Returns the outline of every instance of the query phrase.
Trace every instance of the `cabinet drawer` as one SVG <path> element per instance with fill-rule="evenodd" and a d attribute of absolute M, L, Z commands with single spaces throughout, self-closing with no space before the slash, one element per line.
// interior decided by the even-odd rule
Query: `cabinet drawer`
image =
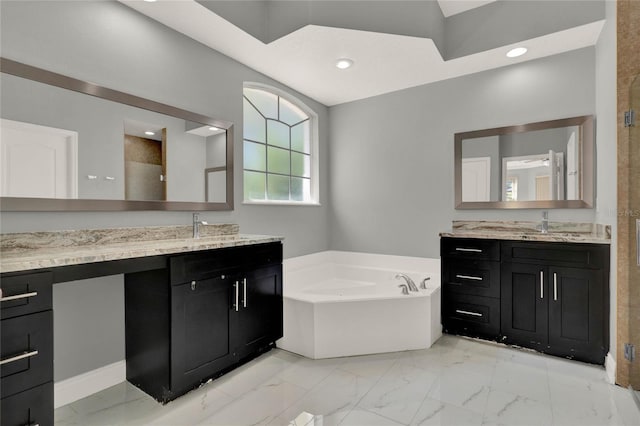
<path fill-rule="evenodd" d="M 0 397 L 5 397 L 53 380 L 53 315 L 51 310 L 13 318 L 0 321 L 0 358 L 3 362 L 0 366 Z"/>
<path fill-rule="evenodd" d="M 0 320 L 51 309 L 52 305 L 52 275 L 49 271 L 44 273 L 27 274 L 11 276 L 3 276 L 0 281 L 0 288 L 2 288 L 2 299 L 0 302 Z"/>
<path fill-rule="evenodd" d="M 195 280 L 200 280 L 210 278 L 225 270 L 229 270 L 240 267 L 233 255 L 234 250 L 230 249 L 218 249 L 184 255 L 174 256 L 169 259 L 170 276 L 171 284 L 176 285 Z"/>
<path fill-rule="evenodd" d="M 578 267 L 598 269 L 607 269 L 609 254 L 609 247 L 605 245 L 584 244 L 551 242 L 502 242 L 502 255 L 504 260 L 515 262 Z"/>
<path fill-rule="evenodd" d="M 494 339 L 498 337 L 500 330 L 500 299 L 451 293 L 444 293 L 442 311 L 444 331 L 474 336 L 486 337 Z"/>
<path fill-rule="evenodd" d="M 480 239 L 450 238 L 441 238 L 441 257 L 481 260 L 489 260 L 500 261 L 500 246 L 499 242 L 494 240 Z"/>
<path fill-rule="evenodd" d="M 454 260 L 447 259 L 443 263 L 443 290 L 458 293 L 491 297 L 500 297 L 500 263 L 495 261 L 479 261 L 458 259 Z"/>
<path fill-rule="evenodd" d="M 54 420 L 53 381 L 2 399 L 0 399 L 0 424 L 3 426 L 21 426 L 30 425 L 53 426 Z"/>
<path fill-rule="evenodd" d="M 271 243 L 267 244 L 262 244 L 243 247 L 246 251 L 244 267 L 256 267 L 277 264 L 281 264 L 283 260 L 282 247 L 282 243 Z"/>
<path fill-rule="evenodd" d="M 196 253 L 171 257 L 169 261 L 171 285 L 177 285 L 194 280 L 200 280 L 214 277 L 223 271 L 227 273 L 244 268 L 273 264 L 278 264 L 282 262 L 282 243 L 271 243 L 212 250 Z"/>

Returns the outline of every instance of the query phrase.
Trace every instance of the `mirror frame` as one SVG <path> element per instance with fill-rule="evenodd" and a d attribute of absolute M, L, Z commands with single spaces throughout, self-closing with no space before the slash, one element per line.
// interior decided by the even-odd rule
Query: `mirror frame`
<path fill-rule="evenodd" d="M 146 201 L 124 200 L 85 199 L 24 198 L 20 197 L 0 197 L 0 211 L 137 211 L 150 210 L 183 211 L 225 211 L 234 209 L 234 188 L 233 179 L 234 175 L 233 158 L 233 123 L 216 119 L 161 103 L 122 92 L 46 70 L 28 65 L 5 58 L 0 56 L 0 72 L 107 100 L 206 125 L 214 126 L 226 130 L 226 203 L 171 201 Z"/>
<path fill-rule="evenodd" d="M 593 208 L 595 166 L 594 119 L 593 115 L 589 115 L 525 124 L 458 133 L 454 134 L 454 171 L 455 209 L 543 209 L 566 208 Z M 496 201 L 462 202 L 462 141 L 470 139 L 557 128 L 579 125 L 581 132 L 581 141 L 579 148 L 580 172 L 579 176 L 580 200 L 548 200 L 526 201 Z"/>

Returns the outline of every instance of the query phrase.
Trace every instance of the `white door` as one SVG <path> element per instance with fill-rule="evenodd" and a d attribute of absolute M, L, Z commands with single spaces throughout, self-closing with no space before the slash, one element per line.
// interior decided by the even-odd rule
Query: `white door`
<path fill-rule="evenodd" d="M 42 126 L 10 120 L 2 119 L 0 123 L 0 196 L 13 197 L 63 198 L 77 198 L 77 132 Z"/>
<path fill-rule="evenodd" d="M 576 133 L 573 131 L 567 143 L 567 175 L 566 179 L 567 183 L 567 193 L 566 200 L 575 200 L 579 199 L 579 181 L 577 160 L 578 158 L 578 146 L 576 140 Z"/>
<path fill-rule="evenodd" d="M 548 161 L 549 175 L 550 179 L 548 180 L 549 186 L 548 198 L 544 198 L 542 199 L 558 200 L 558 181 L 556 161 L 556 155 L 553 150 L 549 150 L 549 157 Z"/>
<path fill-rule="evenodd" d="M 491 157 L 477 157 L 473 158 L 462 158 L 462 202 L 485 201 L 490 201 L 491 165 Z"/>

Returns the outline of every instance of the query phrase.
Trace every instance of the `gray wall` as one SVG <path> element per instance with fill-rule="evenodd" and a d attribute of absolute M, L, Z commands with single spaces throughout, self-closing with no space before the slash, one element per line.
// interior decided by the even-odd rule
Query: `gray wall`
<path fill-rule="evenodd" d="M 235 123 L 235 187 L 236 209 L 232 212 L 203 212 L 200 218 L 211 223 L 229 222 L 238 223 L 242 233 L 281 235 L 285 237 L 284 251 L 286 258 L 328 249 L 328 135 L 329 119 L 326 107 L 116 2 L 93 2 L 61 1 L 25 2 L 1 1 L 1 31 L 2 56 L 174 106 Z M 275 86 L 292 94 L 312 108 L 319 115 L 320 199 L 321 207 L 261 206 L 242 205 L 242 85 L 244 81 L 253 81 Z M 55 380 L 59 380 L 124 359 L 124 331 L 122 325 L 122 276 L 84 282 L 87 287 L 72 284 L 54 285 Z M 190 212 L 142 212 L 104 213 L 98 212 L 34 213 L 2 213 L 1 233 L 7 232 L 179 224 L 191 224 Z M 79 287 L 92 289 L 85 291 L 71 291 Z M 80 310 L 88 315 L 79 315 Z"/>
<path fill-rule="evenodd" d="M 595 84 L 596 108 L 596 143 L 597 171 L 596 190 L 597 196 L 595 222 L 611 225 L 612 231 L 610 289 L 610 350 L 615 360 L 616 346 L 616 290 L 617 282 L 616 278 L 617 268 L 617 175 L 617 120 L 616 29 L 616 2 L 606 1 L 606 8 L 607 21 L 602 31 L 596 47 L 595 70 L 596 77 Z"/>
<path fill-rule="evenodd" d="M 340 105 L 330 108 L 331 129 L 330 190 L 332 213 L 332 249 L 416 256 L 439 257 L 438 233 L 451 227 L 451 219 L 540 220 L 540 210 L 514 211 L 510 210 L 454 211 L 453 174 L 453 134 L 460 132 L 595 113 L 595 48 L 586 48 L 578 51 L 527 62 Z M 596 214 L 592 209 L 571 210 L 563 209 L 550 212 L 550 219 L 591 222 Z"/>

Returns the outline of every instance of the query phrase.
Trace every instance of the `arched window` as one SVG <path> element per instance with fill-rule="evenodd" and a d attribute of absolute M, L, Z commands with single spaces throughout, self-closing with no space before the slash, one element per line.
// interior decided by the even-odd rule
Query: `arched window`
<path fill-rule="evenodd" d="M 317 192 L 317 115 L 305 105 L 279 90 L 261 85 L 245 84 L 243 91 L 243 158 L 244 202 L 312 204 L 318 203 Z"/>

